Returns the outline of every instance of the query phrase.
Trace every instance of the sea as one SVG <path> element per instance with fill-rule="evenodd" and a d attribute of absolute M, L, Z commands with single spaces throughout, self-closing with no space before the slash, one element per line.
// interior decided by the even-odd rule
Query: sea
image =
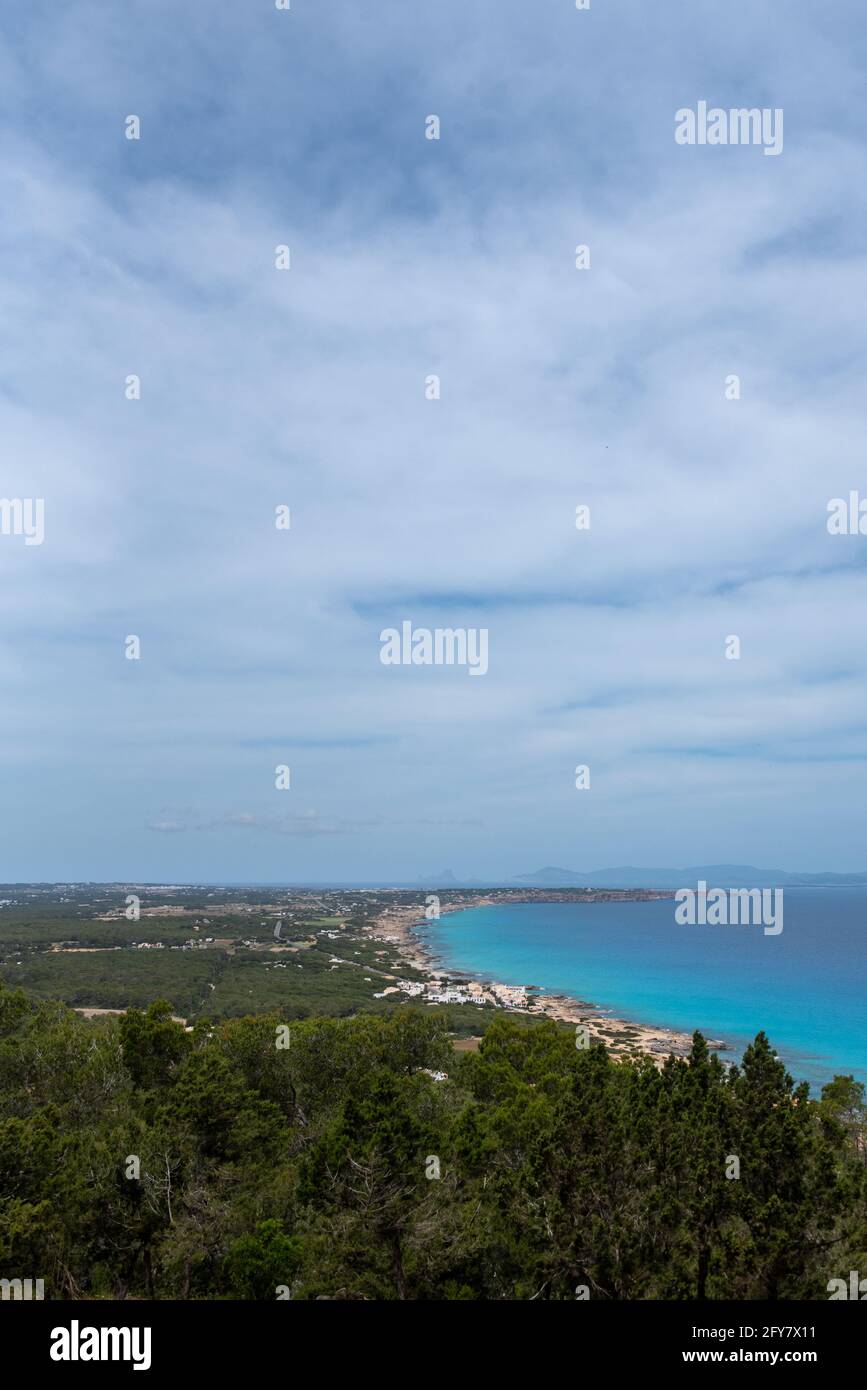
<path fill-rule="evenodd" d="M 796 1081 L 808 1080 L 814 1093 L 839 1073 L 867 1083 L 867 887 L 784 888 L 783 932 L 766 935 L 761 925 L 681 925 L 675 921 L 675 900 L 574 903 L 537 902 L 466 909 L 423 924 L 416 933 L 445 969 L 507 984 L 540 986 L 547 992 L 568 995 L 619 1018 L 690 1032 L 697 1028 L 708 1038 L 726 1042 L 720 1057 L 739 1062 L 744 1048 L 762 1029 Z"/>

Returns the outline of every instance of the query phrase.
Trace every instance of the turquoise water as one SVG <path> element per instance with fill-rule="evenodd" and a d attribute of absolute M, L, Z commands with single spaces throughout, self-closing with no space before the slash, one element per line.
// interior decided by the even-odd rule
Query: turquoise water
<path fill-rule="evenodd" d="M 785 889 L 783 933 L 766 937 L 760 926 L 688 926 L 675 923 L 673 900 L 615 903 L 538 903 L 468 909 L 425 924 L 417 933 L 449 969 L 510 984 L 537 984 L 554 993 L 564 993 L 631 1020 L 690 1031 L 695 1028 L 730 1045 L 721 1055 L 738 1061 L 744 1046 L 763 1028 L 794 1077 L 820 1087 L 836 1073 L 848 1073 L 867 1083 L 867 888 Z"/>

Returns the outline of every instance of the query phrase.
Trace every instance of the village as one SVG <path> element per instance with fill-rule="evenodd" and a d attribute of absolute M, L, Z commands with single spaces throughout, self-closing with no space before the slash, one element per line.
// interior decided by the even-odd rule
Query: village
<path fill-rule="evenodd" d="M 373 998 L 383 998 L 400 992 L 427 1004 L 463 1004 L 484 1005 L 514 1009 L 525 1009 L 529 1006 L 528 989 L 522 986 L 515 987 L 499 984 L 483 985 L 473 980 L 458 984 L 442 976 L 435 976 L 427 981 L 397 980 L 395 984 L 375 994 Z"/>

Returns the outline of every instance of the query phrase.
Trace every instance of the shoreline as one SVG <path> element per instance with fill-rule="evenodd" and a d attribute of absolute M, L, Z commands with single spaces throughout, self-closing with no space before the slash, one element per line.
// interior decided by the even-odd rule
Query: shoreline
<path fill-rule="evenodd" d="M 673 1028 L 639 1023 L 605 1013 L 602 1007 L 567 994 L 550 993 L 532 985 L 515 987 L 460 970 L 446 969 L 431 948 L 417 938 L 415 929 L 427 925 L 423 908 L 389 907 L 377 916 L 367 931 L 378 939 L 387 939 L 407 965 L 422 976 L 427 986 L 445 978 L 479 983 L 483 988 L 488 1006 L 503 1012 L 547 1018 L 572 1025 L 586 1025 L 591 1041 L 600 1040 L 613 1057 L 634 1057 L 638 1054 L 649 1055 L 659 1067 L 669 1055 L 688 1057 L 692 1044 L 692 1035 Z M 442 904 L 439 915 L 469 910 L 469 904 Z M 521 991 L 529 991 L 526 1006 L 504 1002 Z M 706 1039 L 708 1048 L 715 1051 L 730 1050 L 726 1041 Z M 479 898 L 472 907 L 496 906 L 496 899 Z"/>

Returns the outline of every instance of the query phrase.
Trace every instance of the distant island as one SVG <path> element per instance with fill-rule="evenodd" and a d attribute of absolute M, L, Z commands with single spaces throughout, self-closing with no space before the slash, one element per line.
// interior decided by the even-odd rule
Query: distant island
<path fill-rule="evenodd" d="M 810 873 L 758 868 L 750 865 L 706 864 L 682 868 L 646 868 L 629 866 L 586 872 L 549 866 L 515 878 L 514 882 L 536 887 L 560 886 L 657 889 L 676 889 L 689 886 L 701 879 L 716 887 L 728 888 L 749 885 L 755 887 L 808 887 L 867 886 L 867 872 L 834 873 L 825 871 Z"/>

